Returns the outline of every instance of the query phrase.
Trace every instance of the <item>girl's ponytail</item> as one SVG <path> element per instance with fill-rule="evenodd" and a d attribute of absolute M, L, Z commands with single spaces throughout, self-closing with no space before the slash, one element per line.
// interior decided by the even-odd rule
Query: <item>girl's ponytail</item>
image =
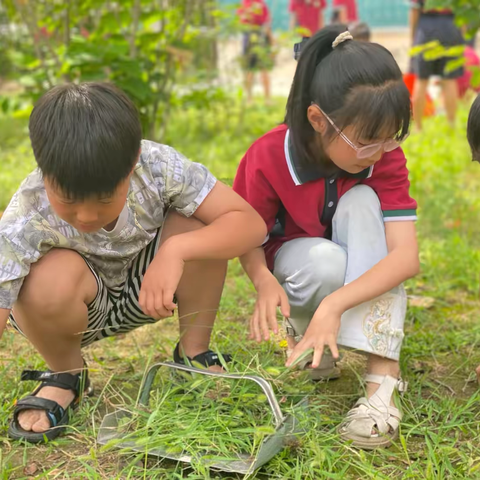
<path fill-rule="evenodd" d="M 303 44 L 299 58 L 294 78 L 287 103 L 285 122 L 290 128 L 294 125 L 297 132 L 301 132 L 300 139 L 298 134 L 293 139 L 295 149 L 301 157 L 309 157 L 307 146 L 313 131 L 307 117 L 307 110 L 310 104 L 313 99 L 311 95 L 311 87 L 315 74 L 316 68 L 323 59 L 331 53 L 333 49 L 332 45 L 339 34 L 345 31 L 345 26 L 335 25 L 324 28 Z"/>

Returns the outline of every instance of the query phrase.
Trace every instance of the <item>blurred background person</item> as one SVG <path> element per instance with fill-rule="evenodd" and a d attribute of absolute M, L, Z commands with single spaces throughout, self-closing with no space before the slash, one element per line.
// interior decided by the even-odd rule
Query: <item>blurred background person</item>
<path fill-rule="evenodd" d="M 301 29 L 301 35 L 304 37 L 311 37 L 324 26 L 324 11 L 326 7 L 326 0 L 290 0 L 289 9 L 291 16 L 291 29 L 292 31 L 298 28 Z"/>
<path fill-rule="evenodd" d="M 355 40 L 360 41 L 370 42 L 371 38 L 371 31 L 367 23 L 363 22 L 358 22 L 352 24 L 348 26 L 348 29 L 352 35 Z"/>
<path fill-rule="evenodd" d="M 359 21 L 358 10 L 356 0 L 333 0 L 332 5 L 333 8 L 332 13 L 331 24 L 353 24 Z"/>
<path fill-rule="evenodd" d="M 454 127 L 459 94 L 458 80 L 464 73 L 464 67 L 459 67 L 452 71 L 447 69 L 447 64 L 456 58 L 441 53 L 433 59 L 428 59 L 428 50 L 415 56 L 412 60 L 413 73 L 416 77 L 413 89 L 413 113 L 416 126 L 421 131 L 423 114 L 425 110 L 427 95 L 427 90 L 430 77 L 437 76 L 441 78 L 441 86 L 443 94 L 447 119 L 451 126 Z M 410 20 L 411 36 L 414 47 L 424 45 L 430 42 L 437 42 L 445 49 L 464 45 L 464 39 L 460 30 L 455 24 L 453 11 L 446 9 L 425 10 L 425 0 L 411 0 Z"/>
<path fill-rule="evenodd" d="M 271 99 L 270 84 L 270 72 L 274 65 L 273 53 L 272 49 L 273 43 L 273 38 L 271 28 L 271 19 L 268 7 L 264 0 L 242 0 L 238 13 L 241 22 L 245 27 L 243 38 L 243 52 L 242 65 L 245 72 L 245 86 L 247 94 L 247 102 L 250 104 L 253 100 L 253 89 L 256 72 L 260 72 L 265 96 L 265 101 L 268 105 Z"/>

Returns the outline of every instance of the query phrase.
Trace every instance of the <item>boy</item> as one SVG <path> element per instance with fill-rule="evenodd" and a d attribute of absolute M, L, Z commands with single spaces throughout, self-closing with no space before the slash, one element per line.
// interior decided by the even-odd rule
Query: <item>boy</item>
<path fill-rule="evenodd" d="M 70 411 L 89 388 L 88 375 L 80 348 L 100 339 L 129 331 L 172 315 L 178 301 L 180 323 L 180 341 L 175 350 L 174 359 L 192 358 L 208 367 L 220 369 L 218 357 L 207 348 L 222 291 L 228 259 L 238 256 L 261 244 L 266 234 L 265 223 L 250 206 L 229 188 L 218 182 L 204 166 L 190 162 L 172 148 L 141 139 L 141 125 L 134 104 L 119 90 L 106 82 L 60 85 L 45 94 L 38 102 L 31 115 L 29 125 L 31 143 L 38 167 L 21 185 L 0 221 L 0 337 L 7 321 L 28 338 L 49 366 L 50 372 L 24 372 L 21 379 L 43 381 L 38 389 L 16 404 L 9 432 L 12 438 L 36 442 L 55 438 L 68 424 Z"/>

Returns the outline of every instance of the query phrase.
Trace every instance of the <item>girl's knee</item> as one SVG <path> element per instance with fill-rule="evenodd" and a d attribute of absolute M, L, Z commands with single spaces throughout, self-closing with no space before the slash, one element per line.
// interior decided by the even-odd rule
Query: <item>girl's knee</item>
<path fill-rule="evenodd" d="M 300 306 L 310 311 L 316 309 L 315 305 L 319 304 L 323 298 L 343 286 L 344 282 L 347 264 L 347 255 L 343 248 L 332 242 L 320 242 L 309 248 L 308 255 L 308 261 L 296 268 L 292 274 L 288 275 L 283 284 L 285 290 L 292 306 Z"/>
<path fill-rule="evenodd" d="M 380 209 L 380 201 L 375 191 L 370 187 L 366 185 L 357 185 L 344 194 L 339 201 L 336 215 L 343 215 L 347 209 L 349 211 L 354 210 L 365 210 L 373 206 L 376 209 Z"/>
<path fill-rule="evenodd" d="M 321 287 L 331 293 L 339 288 L 343 286 L 344 282 L 347 265 L 347 255 L 344 249 L 338 245 L 332 242 L 322 242 L 311 248 L 309 252 L 309 256 L 311 260 L 309 276 L 312 282 L 319 287 Z"/>

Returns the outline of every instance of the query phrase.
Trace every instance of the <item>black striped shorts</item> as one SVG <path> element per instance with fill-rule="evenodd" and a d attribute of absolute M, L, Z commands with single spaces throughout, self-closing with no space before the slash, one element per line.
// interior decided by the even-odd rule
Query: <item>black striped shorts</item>
<path fill-rule="evenodd" d="M 112 288 L 106 287 L 102 280 L 87 259 L 83 257 L 95 278 L 98 286 L 97 294 L 92 303 L 88 305 L 88 328 L 83 334 L 82 347 L 102 339 L 131 331 L 144 325 L 154 323 L 159 320 L 145 315 L 140 308 L 138 301 L 141 285 L 147 269 L 154 258 L 160 243 L 161 231 L 159 230 L 155 239 L 140 252 L 131 265 L 126 282 L 120 286 Z M 23 334 L 12 315 L 9 320 L 12 326 L 18 331 Z"/>

